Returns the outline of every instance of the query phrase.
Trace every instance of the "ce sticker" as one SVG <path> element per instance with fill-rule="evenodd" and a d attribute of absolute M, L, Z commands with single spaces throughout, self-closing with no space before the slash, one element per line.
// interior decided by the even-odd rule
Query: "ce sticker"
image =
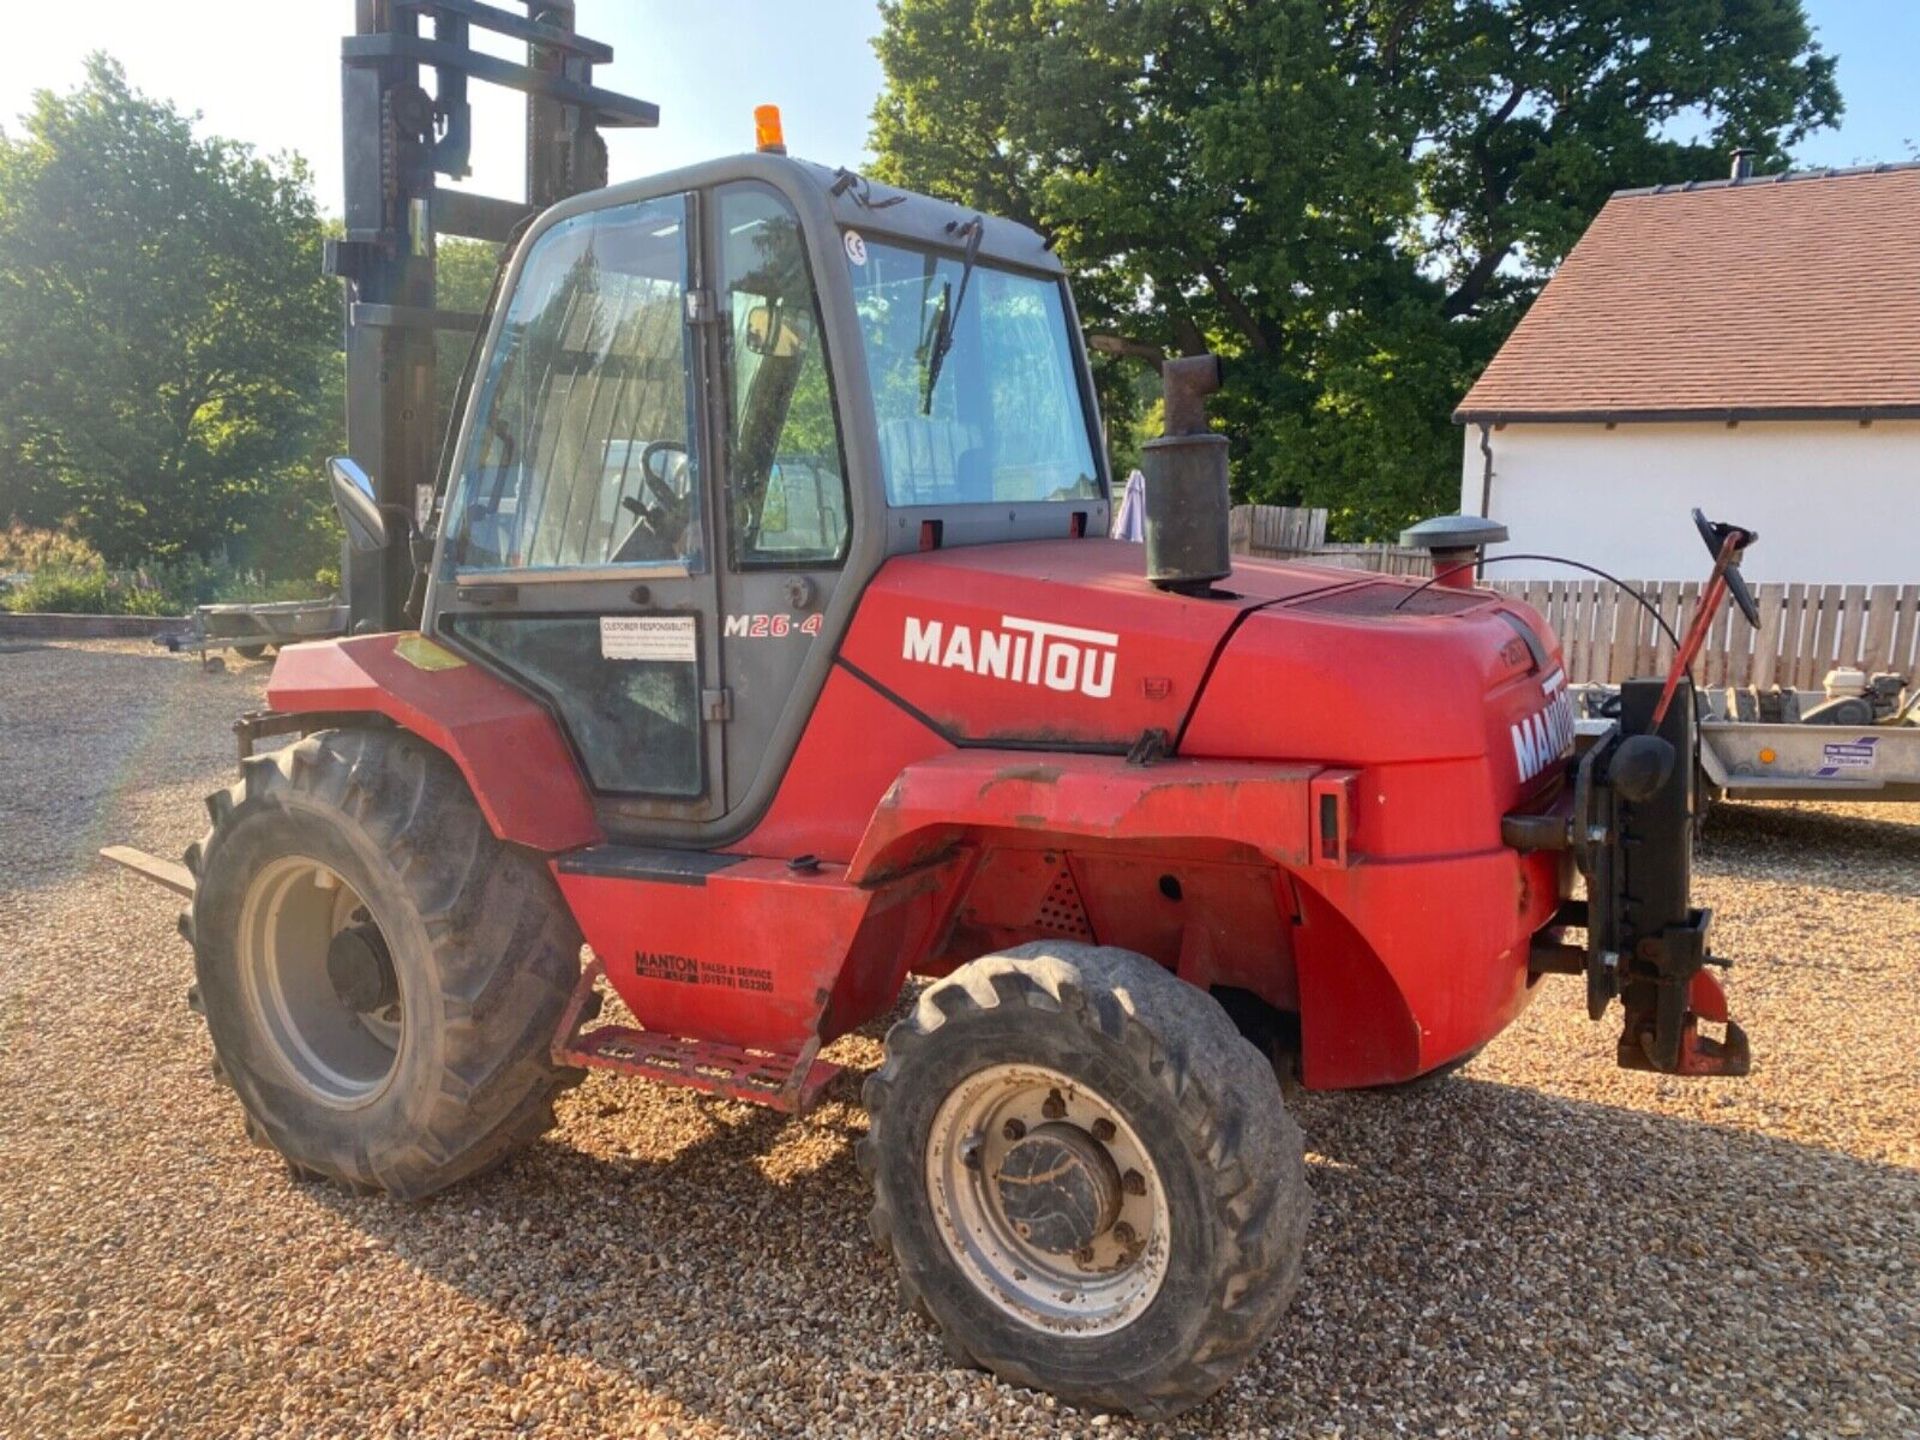
<path fill-rule="evenodd" d="M 844 248 L 849 261 L 856 266 L 865 266 L 868 258 L 866 245 L 864 239 L 857 231 L 849 230 L 844 233 Z"/>

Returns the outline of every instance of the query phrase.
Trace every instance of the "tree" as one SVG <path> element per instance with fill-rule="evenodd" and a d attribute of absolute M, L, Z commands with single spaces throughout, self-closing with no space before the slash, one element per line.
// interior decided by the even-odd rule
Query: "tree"
<path fill-rule="evenodd" d="M 227 545 L 237 552 L 286 550 L 289 527 L 306 525 L 314 509 L 310 449 L 325 416 L 340 324 L 337 287 L 321 275 L 322 229 L 300 159 L 263 160 L 242 144 L 194 133 L 193 118 L 132 89 L 121 66 L 96 54 L 79 89 L 65 97 L 39 92 L 18 136 L 0 135 L 0 513 L 43 524 L 68 521 L 113 562 L 200 555 Z"/>
<path fill-rule="evenodd" d="M 478 315 L 486 310 L 500 264 L 502 247 L 486 241 L 442 236 L 436 242 L 436 292 L 439 308 Z M 449 420 L 458 385 L 475 342 L 475 336 L 465 332 L 439 331 L 436 340 L 436 409 L 443 431 Z"/>
<path fill-rule="evenodd" d="M 1235 441 L 1235 486 L 1244 497 L 1328 505 L 1335 534 L 1374 535 L 1453 504 L 1461 449 L 1449 412 L 1613 188 L 1722 174 L 1735 140 L 1771 160 L 1841 110 L 1830 59 L 1815 46 L 1798 0 L 1095 0 L 883 0 L 878 51 L 888 82 L 873 115 L 880 177 L 1023 220 L 1054 240 L 1073 272 L 1112 434 L 1125 434 L 1141 403 L 1123 364 L 1211 347 L 1229 360 L 1218 412 Z"/>

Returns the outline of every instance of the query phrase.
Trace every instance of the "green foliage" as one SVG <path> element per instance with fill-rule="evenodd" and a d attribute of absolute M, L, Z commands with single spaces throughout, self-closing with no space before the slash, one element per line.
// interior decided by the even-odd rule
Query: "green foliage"
<path fill-rule="evenodd" d="M 440 237 L 437 242 L 436 265 L 436 291 L 440 308 L 480 315 L 486 309 L 500 262 L 502 247 L 488 242 L 454 237 Z M 457 387 L 476 338 L 466 333 L 442 331 L 436 334 L 436 406 L 442 435 L 450 421 Z"/>
<path fill-rule="evenodd" d="M 57 529 L 37 529 L 16 521 L 0 532 L 0 575 L 38 572 L 42 570 L 84 570 L 104 567 L 104 558 L 83 540 L 66 531 Z"/>
<path fill-rule="evenodd" d="M 1083 322 L 1115 352 L 1215 350 L 1230 362 L 1217 412 L 1235 441 L 1235 486 L 1245 498 L 1328 506 L 1334 536 L 1387 535 L 1407 520 L 1454 507 L 1462 449 L 1449 412 L 1612 189 L 1723 174 L 1734 143 L 1757 147 L 1763 166 L 1841 111 L 1831 60 L 1814 44 L 1799 0 L 1136 0 L 883 0 L 878 52 L 887 76 L 872 131 L 879 177 L 1025 221 L 1053 239 L 1073 272 Z M 1100 354 L 1095 369 L 1119 474 L 1145 406 L 1132 363 Z"/>
<path fill-rule="evenodd" d="M 127 613 L 123 607 L 124 590 L 116 591 L 105 569 L 77 569 L 53 568 L 40 571 L 22 585 L 11 587 L 0 594 L 0 604 L 11 613 L 42 613 L 111 614 Z"/>
<path fill-rule="evenodd" d="M 322 570 L 309 579 L 269 579 L 265 574 L 221 559 L 194 558 L 170 563 L 152 563 L 128 569 L 110 569 L 101 555 L 83 540 L 65 531 L 30 528 L 16 522 L 0 534 L 0 609 L 12 612 L 150 615 L 183 615 L 199 604 L 222 602 L 258 602 L 326 597 L 338 587 L 338 570 Z"/>
<path fill-rule="evenodd" d="M 339 325 L 337 290 L 320 273 L 322 232 L 303 161 L 259 158 L 245 145 L 195 134 L 192 118 L 131 88 L 121 67 L 95 55 L 80 89 L 64 97 L 40 91 L 18 134 L 0 135 L 0 514 L 43 526 L 66 522 L 115 565 L 152 557 L 171 560 L 219 550 L 280 565 L 294 563 L 323 508 L 310 463 Z"/>

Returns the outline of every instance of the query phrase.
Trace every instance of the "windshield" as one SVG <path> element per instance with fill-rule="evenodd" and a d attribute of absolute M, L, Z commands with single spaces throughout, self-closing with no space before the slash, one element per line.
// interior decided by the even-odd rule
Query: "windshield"
<path fill-rule="evenodd" d="M 1059 281 L 977 264 L 962 296 L 962 258 L 870 241 L 848 231 L 846 248 L 873 395 L 888 498 L 893 506 L 1098 499 L 1102 491 Z M 944 316 L 952 339 L 930 394 L 927 382 Z"/>

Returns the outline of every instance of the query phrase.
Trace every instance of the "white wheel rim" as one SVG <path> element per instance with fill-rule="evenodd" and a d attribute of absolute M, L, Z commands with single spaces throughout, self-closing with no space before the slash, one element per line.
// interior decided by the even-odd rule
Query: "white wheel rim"
<path fill-rule="evenodd" d="M 1164 1185 L 1145 1145 L 1119 1109 L 1085 1084 L 1041 1065 L 1011 1064 L 987 1067 L 968 1077 L 946 1097 L 933 1119 L 926 1154 L 926 1181 L 935 1223 L 951 1254 L 979 1292 L 1004 1312 L 1043 1332 L 1085 1335 L 1109 1334 L 1131 1324 L 1150 1306 L 1166 1276 L 1170 1253 L 1170 1220 Z M 1052 1230 L 1053 1246 L 1038 1245 L 1033 1226 L 1008 1211 L 1020 1201 L 1021 1170 L 1031 1168 L 1041 1137 L 1055 1157 L 1070 1153 L 1074 1172 L 1097 1169 L 1101 1180 L 1080 1193 L 1096 1193 L 1104 1203 L 1068 1207 L 1078 1219 Z M 1066 1253 L 1057 1248 L 1065 1231 L 1078 1231 L 1089 1243 Z M 1110 1177 L 1119 1177 L 1117 1197 L 1106 1185 Z"/>
<path fill-rule="evenodd" d="M 243 904 L 238 937 L 241 990 L 255 1027 L 282 1069 L 311 1098 L 336 1108 L 355 1108 L 370 1102 L 385 1088 L 395 1068 L 402 1039 L 402 1007 L 399 1002 L 375 1012 L 355 1012 L 336 995 L 327 970 L 327 949 L 335 933 L 371 918 L 359 894 L 329 867 L 302 856 L 287 856 L 268 864 L 252 879 Z"/>

